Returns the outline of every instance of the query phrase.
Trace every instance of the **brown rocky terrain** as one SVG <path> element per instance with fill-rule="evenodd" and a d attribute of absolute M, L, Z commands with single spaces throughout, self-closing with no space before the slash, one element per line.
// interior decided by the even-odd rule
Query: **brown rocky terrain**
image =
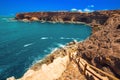
<path fill-rule="evenodd" d="M 61 22 L 81 22 L 90 23 L 95 22 L 99 24 L 104 24 L 104 22 L 108 19 L 109 15 L 110 14 L 105 15 L 103 14 L 107 14 L 103 11 L 102 13 L 98 12 L 88 13 L 72 12 L 39 12 L 25 13 L 17 14 L 16 17 L 17 20 L 22 20 L 37 21 L 46 21 Z"/>
<path fill-rule="evenodd" d="M 90 63 L 95 66 L 99 68 L 120 78 L 120 15 L 119 13 L 117 14 L 118 13 L 110 15 L 109 19 L 104 23 L 106 24 L 99 26 L 101 27 L 100 30 L 92 34 L 90 38 L 82 43 L 79 44 L 79 52 L 78 54 L 88 61 Z"/>
<path fill-rule="evenodd" d="M 89 13 L 71 12 L 41 12 L 25 13 L 17 14 L 16 17 L 17 20 L 21 20 L 36 21 L 44 21 L 61 22 L 66 22 L 70 23 L 83 22 L 90 25 L 93 29 L 93 32 L 91 36 L 86 40 L 77 44 L 72 44 L 76 46 L 75 48 L 74 46 L 66 49 L 70 52 L 69 53 L 75 50 L 77 51 L 77 57 L 79 57 L 79 56 L 83 58 L 88 62 L 93 65 L 102 70 L 117 77 L 118 78 L 120 78 L 120 10 L 111 10 L 109 11 L 98 11 Z M 66 55 L 67 52 L 62 48 L 60 49 L 58 49 L 58 50 L 51 54 L 41 62 L 34 65 L 31 69 L 36 70 L 36 71 L 40 69 L 41 64 L 45 63 L 49 64 L 49 63 L 53 62 L 54 59 L 60 56 L 62 57 Z M 60 78 L 57 80 L 62 80 L 66 79 L 67 73 L 70 73 L 68 72 L 73 70 L 69 69 L 68 70 L 65 74 L 65 71 Z M 73 79 L 69 79 L 67 80 L 71 80 Z M 69 46 L 71 43 L 68 45 Z M 72 74 L 71 76 L 73 76 Z"/>
<path fill-rule="evenodd" d="M 86 80 L 85 76 L 81 73 L 79 71 L 77 64 L 73 61 L 71 61 L 67 67 L 67 68 L 63 73 L 61 76 L 62 77 L 60 77 L 56 80 Z"/>

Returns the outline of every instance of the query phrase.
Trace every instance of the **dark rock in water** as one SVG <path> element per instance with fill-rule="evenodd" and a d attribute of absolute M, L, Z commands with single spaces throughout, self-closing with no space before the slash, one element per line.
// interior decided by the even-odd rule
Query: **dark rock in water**
<path fill-rule="evenodd" d="M 21 15 L 17 14 L 15 19 L 24 19 L 24 14 L 19 14 Z"/>

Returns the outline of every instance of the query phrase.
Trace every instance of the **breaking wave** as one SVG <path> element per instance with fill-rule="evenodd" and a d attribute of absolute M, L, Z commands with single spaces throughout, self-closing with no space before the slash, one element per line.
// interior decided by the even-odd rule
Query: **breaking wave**
<path fill-rule="evenodd" d="M 50 39 L 47 37 L 42 37 L 40 38 L 44 40 L 45 39 Z"/>
<path fill-rule="evenodd" d="M 60 39 L 67 40 L 79 40 L 81 38 L 74 38 L 64 37 L 60 37 Z"/>
<path fill-rule="evenodd" d="M 30 44 L 25 44 L 24 47 L 27 47 L 34 44 L 32 43 L 28 43 Z"/>
<path fill-rule="evenodd" d="M 66 46 L 60 43 L 55 43 L 51 46 L 53 47 L 49 47 L 43 51 L 46 53 L 52 53 L 58 49 L 58 48 Z"/>
<path fill-rule="evenodd" d="M 1 20 L 1 21 L 6 22 L 15 22 L 18 21 L 13 18 L 2 17 Z"/>

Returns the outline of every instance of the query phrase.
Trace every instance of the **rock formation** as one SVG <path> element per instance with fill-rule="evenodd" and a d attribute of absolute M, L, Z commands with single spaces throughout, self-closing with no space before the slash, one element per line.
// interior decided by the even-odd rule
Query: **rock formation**
<path fill-rule="evenodd" d="M 75 50 L 77 51 L 77 55 L 79 58 L 79 56 L 83 58 L 88 62 L 93 65 L 102 70 L 119 78 L 120 78 L 120 10 L 112 10 L 108 11 L 97 11 L 89 13 L 71 12 L 41 12 L 25 13 L 17 14 L 16 17 L 17 20 L 21 20 L 38 21 L 44 21 L 61 22 L 66 22 L 70 23 L 79 22 L 83 22 L 87 24 L 91 25 L 92 29 L 93 27 L 93 32 L 91 36 L 86 40 L 82 42 L 80 42 L 76 45 L 77 44 L 73 44 L 77 46 L 78 47 L 72 47 L 67 50 L 70 52 L 72 51 L 70 50 Z M 40 63 L 35 64 L 31 69 L 38 70 L 40 65 L 43 63 L 51 63 L 56 57 L 57 56 L 64 56 L 66 52 L 62 49 L 60 49 L 56 51 L 51 55 L 50 55 L 48 59 L 44 60 Z M 59 52 L 61 54 L 56 54 Z"/>
<path fill-rule="evenodd" d="M 56 59 L 54 59 L 53 63 L 52 63 L 48 65 L 44 64 L 40 67 L 42 68 L 40 69 L 36 71 L 35 71 L 31 69 L 27 71 L 21 79 L 18 80 L 54 80 L 59 78 L 66 69 L 67 66 L 69 61 L 69 57 L 67 56 L 66 56 L 62 58 L 60 57 Z"/>
<path fill-rule="evenodd" d="M 61 22 L 80 22 L 91 23 L 95 21 L 96 21 L 97 24 L 104 24 L 104 22 L 108 19 L 109 15 L 103 15 L 106 13 L 102 12 L 104 13 L 95 12 L 91 13 L 87 13 L 73 12 L 34 12 L 32 13 L 25 13 L 17 14 L 16 17 L 17 20 L 26 20 L 33 21 L 37 19 L 37 20 L 42 21 L 46 21 Z"/>
<path fill-rule="evenodd" d="M 115 76 L 120 78 L 120 28 L 119 30 L 120 22 L 120 14 L 118 13 L 119 14 L 115 13 L 117 14 L 110 15 L 109 19 L 106 21 L 104 25 L 101 25 L 101 29 L 98 31 L 92 34 L 90 38 L 82 43 L 79 44 L 79 55 L 86 59 L 89 62 L 95 66 L 99 68 L 104 70 L 105 71 L 115 75 Z"/>

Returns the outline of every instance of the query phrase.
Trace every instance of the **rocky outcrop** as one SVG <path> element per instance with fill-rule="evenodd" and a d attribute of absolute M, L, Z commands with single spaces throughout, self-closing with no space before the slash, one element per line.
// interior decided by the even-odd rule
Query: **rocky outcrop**
<path fill-rule="evenodd" d="M 40 69 L 36 71 L 35 71 L 31 69 L 27 71 L 21 79 L 18 80 L 54 80 L 59 78 L 66 69 L 67 66 L 69 62 L 69 58 L 70 57 L 66 56 L 62 58 L 60 57 L 59 57 L 55 59 L 54 59 L 53 63 L 52 63 L 48 65 L 44 64 L 40 67 L 42 68 Z"/>
<path fill-rule="evenodd" d="M 78 47 L 79 51 L 78 52 L 79 56 L 81 56 L 85 59 L 90 63 L 95 66 L 109 73 L 114 75 L 115 76 L 120 78 L 120 28 L 119 30 L 120 22 L 120 14 L 118 13 L 116 13 L 112 15 L 111 14 L 109 18 L 104 25 L 101 25 L 101 30 L 98 31 L 92 34 L 90 38 L 82 43 L 79 43 L 79 49 Z"/>
<path fill-rule="evenodd" d="M 77 57 L 81 57 L 85 59 L 86 61 L 100 69 L 119 78 L 120 78 L 120 10 L 112 10 L 110 11 L 98 11 L 90 13 L 71 12 L 41 12 L 25 13 L 17 14 L 16 17 L 17 20 L 21 20 L 36 21 L 44 21 L 61 22 L 68 22 L 72 23 L 79 22 L 83 22 L 89 24 L 90 24 L 93 29 L 93 32 L 91 36 L 86 40 L 77 44 L 76 45 L 73 41 L 72 45 L 74 45 L 75 46 L 71 46 L 71 43 L 67 46 L 66 45 L 67 49 L 68 52 L 66 52 L 65 48 L 58 49 L 58 50 L 51 54 L 41 62 L 36 64 L 30 68 L 35 71 L 36 71 L 40 69 L 41 68 L 40 66 L 44 63 L 49 64 L 53 62 L 53 60 L 60 56 L 63 57 L 67 54 L 65 53 L 72 53 L 72 51 L 77 51 Z"/>
<path fill-rule="evenodd" d="M 92 23 L 93 22 L 99 24 L 104 24 L 107 19 L 108 19 L 109 15 L 105 15 L 105 13 L 98 12 L 88 13 L 73 12 L 34 12 L 30 13 L 25 13 L 17 14 L 16 17 L 17 20 L 25 20 L 34 21 L 33 17 L 40 21 L 47 21 L 62 22 L 79 22 Z"/>
<path fill-rule="evenodd" d="M 59 78 L 66 69 L 67 66 L 69 62 L 69 58 L 70 57 L 66 56 L 62 58 L 60 57 L 59 57 L 55 59 L 54 59 L 53 63 L 48 64 L 50 65 L 44 64 L 43 63 L 40 69 L 35 71 L 35 70 L 30 69 L 25 73 L 23 77 L 18 80 L 54 80 Z M 6 80 L 17 80 L 13 77 L 9 78 Z"/>

